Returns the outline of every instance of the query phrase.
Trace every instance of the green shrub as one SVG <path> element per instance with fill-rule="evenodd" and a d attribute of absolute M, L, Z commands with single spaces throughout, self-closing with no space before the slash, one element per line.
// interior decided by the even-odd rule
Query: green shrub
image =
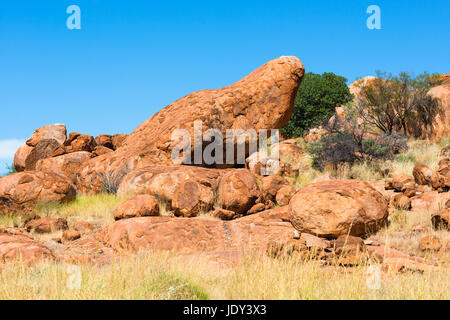
<path fill-rule="evenodd" d="M 353 99 L 346 84 L 347 79 L 343 77 L 330 73 L 317 74 L 311 73 L 306 73 L 299 88 L 295 101 L 294 110 L 290 120 L 281 130 L 282 134 L 287 137 L 298 137 L 303 135 L 304 131 L 320 124 L 324 118 L 328 118 L 334 114 L 336 106 L 345 104 Z"/>

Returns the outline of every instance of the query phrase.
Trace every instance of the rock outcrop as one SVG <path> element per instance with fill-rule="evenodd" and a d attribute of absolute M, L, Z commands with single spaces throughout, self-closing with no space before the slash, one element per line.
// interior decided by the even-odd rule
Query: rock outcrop
<path fill-rule="evenodd" d="M 18 260 L 29 265 L 44 261 L 55 260 L 55 255 L 49 248 L 34 240 L 26 231 L 15 228 L 5 228 L 0 230 L 0 263 L 4 263 L 10 261 L 16 261 Z"/>
<path fill-rule="evenodd" d="M 286 218 L 287 206 L 273 210 L 266 211 L 231 221 L 226 221 L 198 218 L 145 217 L 120 220 L 107 227 L 104 233 L 104 242 L 119 252 L 135 252 L 141 249 L 164 250 L 172 250 L 184 252 L 240 251 L 255 249 L 265 250 L 269 242 L 276 241 L 288 241 L 293 238 L 295 230 Z"/>
<path fill-rule="evenodd" d="M 72 184 L 63 177 L 53 173 L 37 172 L 31 171 L 17 173 L 0 178 L 0 214 L 28 214 L 32 212 L 35 205 L 39 203 L 57 201 L 66 202 L 75 199 L 76 192 Z"/>
<path fill-rule="evenodd" d="M 274 129 L 280 128 L 290 119 L 297 91 L 304 73 L 304 68 L 300 60 L 294 57 L 281 57 L 267 63 L 233 85 L 221 89 L 200 91 L 190 94 L 168 106 L 143 123 L 123 141 L 122 146 L 115 151 L 90 160 L 79 175 L 78 184 L 83 193 L 98 193 L 101 189 L 101 175 L 107 172 L 118 172 L 145 167 L 151 165 L 173 165 L 171 154 L 179 145 L 179 141 L 172 141 L 172 135 L 176 129 L 185 129 L 191 135 L 191 152 L 196 145 L 194 141 L 194 121 L 201 121 L 203 133 L 210 129 L 215 129 L 221 132 L 225 143 L 233 137 L 227 136 L 226 129 L 241 129 L 245 130 Z"/>

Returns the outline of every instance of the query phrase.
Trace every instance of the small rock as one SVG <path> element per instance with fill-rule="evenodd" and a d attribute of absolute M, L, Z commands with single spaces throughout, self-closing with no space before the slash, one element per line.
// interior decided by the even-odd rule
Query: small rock
<path fill-rule="evenodd" d="M 159 207 L 158 202 L 154 196 L 150 195 L 138 195 L 124 201 L 123 203 L 118 206 L 114 212 L 114 216 L 115 220 L 125 219 L 130 218 L 136 217 L 153 216 L 159 216 Z"/>
<path fill-rule="evenodd" d="M 403 194 L 397 194 L 392 198 L 391 203 L 396 209 L 403 210 L 410 210 L 411 208 L 411 199 Z"/>
<path fill-rule="evenodd" d="M 75 230 L 66 230 L 63 232 L 62 239 L 63 242 L 72 241 L 79 239 L 81 236 L 80 232 Z"/>
<path fill-rule="evenodd" d="M 253 214 L 259 212 L 264 211 L 266 208 L 265 204 L 261 203 L 257 203 L 259 204 L 255 204 L 247 213 L 247 215 Z"/>
<path fill-rule="evenodd" d="M 68 224 L 66 219 L 61 218 L 57 218 L 47 217 L 48 218 L 33 219 L 26 223 L 25 226 L 28 232 L 45 233 L 50 233 L 61 230 L 65 230 L 68 229 Z"/>
<path fill-rule="evenodd" d="M 288 205 L 290 200 L 296 192 L 296 189 L 292 186 L 288 185 L 290 186 L 285 186 L 281 188 L 280 189 L 277 193 L 276 196 L 276 201 L 278 205 L 283 206 Z"/>
<path fill-rule="evenodd" d="M 442 245 L 439 239 L 435 236 L 431 235 L 427 235 L 420 240 L 419 245 L 419 249 L 422 251 L 438 251 L 441 249 Z"/>
<path fill-rule="evenodd" d="M 215 210 L 211 212 L 210 211 L 210 216 L 218 218 L 222 220 L 233 220 L 237 215 L 234 211 L 228 210 L 221 208 L 219 208 Z"/>

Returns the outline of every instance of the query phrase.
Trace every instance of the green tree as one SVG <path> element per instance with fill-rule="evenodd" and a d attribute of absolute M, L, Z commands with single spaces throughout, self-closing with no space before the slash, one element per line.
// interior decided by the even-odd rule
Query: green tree
<path fill-rule="evenodd" d="M 306 130 L 318 125 L 325 119 L 334 114 L 336 106 L 344 104 L 352 100 L 353 98 L 346 84 L 347 79 L 332 73 L 323 73 L 322 75 L 313 73 L 306 73 L 299 88 L 295 101 L 294 111 L 290 120 L 281 130 L 282 134 L 288 137 L 295 137 L 302 136 Z"/>
<path fill-rule="evenodd" d="M 438 101 L 427 94 L 430 88 L 440 83 L 438 74 L 431 74 L 425 73 L 415 77 L 411 76 L 408 72 L 401 72 L 397 77 L 387 73 L 377 72 L 377 77 L 366 85 L 361 87 L 361 96 L 357 99 L 357 103 L 360 118 L 372 126 L 388 134 L 401 130 L 405 136 L 410 135 L 420 137 L 423 130 L 433 131 L 433 122 L 438 111 Z"/>

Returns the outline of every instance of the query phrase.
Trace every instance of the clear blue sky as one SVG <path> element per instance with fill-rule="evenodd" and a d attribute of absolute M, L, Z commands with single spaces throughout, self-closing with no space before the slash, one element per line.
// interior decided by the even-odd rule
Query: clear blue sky
<path fill-rule="evenodd" d="M 373 75 L 377 69 L 394 73 L 405 70 L 417 74 L 424 71 L 444 73 L 450 72 L 450 18 L 450 0 L 330 1 L 244 1 L 121 1 L 91 0 L 87 1 L 63 0 L 45 1 L 1 0 L 0 5 L 0 173 L 4 162 L 10 162 L 15 144 L 29 137 L 35 128 L 52 123 L 66 123 L 68 130 L 96 135 L 102 133 L 129 133 L 158 110 L 185 95 L 197 90 L 220 87 L 233 83 L 267 61 L 283 55 L 295 55 L 302 60 L 307 70 L 318 73 L 331 72 L 344 76 L 351 82 L 360 76 Z M 68 30 L 66 26 L 66 8 L 73 3 L 81 8 L 81 30 Z M 370 30 L 366 27 L 367 7 L 373 3 L 381 8 L 381 30 Z"/>

